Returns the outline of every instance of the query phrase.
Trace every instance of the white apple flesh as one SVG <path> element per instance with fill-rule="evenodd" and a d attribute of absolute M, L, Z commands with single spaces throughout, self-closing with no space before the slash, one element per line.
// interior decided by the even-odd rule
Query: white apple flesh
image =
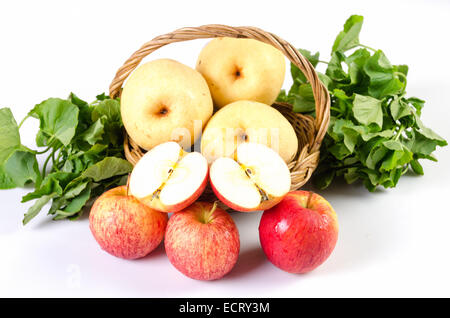
<path fill-rule="evenodd" d="M 129 193 L 150 207 L 159 211 L 166 212 L 176 212 L 181 210 L 193 203 L 203 192 L 206 186 L 208 177 L 208 165 L 206 159 L 198 152 L 186 153 L 176 142 L 166 142 L 155 147 L 144 155 L 138 162 L 131 173 L 129 183 Z"/>
<path fill-rule="evenodd" d="M 289 192 L 291 183 L 290 173 L 286 164 L 280 156 L 272 149 L 264 145 L 256 143 L 243 143 L 237 147 L 235 159 L 224 157 L 218 159 L 213 162 L 210 168 L 210 180 L 211 186 L 215 194 L 224 204 L 237 211 L 246 212 L 269 209 L 282 200 L 285 195 Z"/>

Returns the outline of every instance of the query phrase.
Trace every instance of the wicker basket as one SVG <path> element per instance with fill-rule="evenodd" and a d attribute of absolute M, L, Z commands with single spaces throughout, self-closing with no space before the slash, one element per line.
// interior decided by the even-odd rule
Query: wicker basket
<path fill-rule="evenodd" d="M 284 103 L 276 103 L 272 105 L 284 115 L 293 126 L 297 136 L 299 144 L 298 151 L 294 159 L 288 165 L 291 172 L 291 190 L 297 190 L 308 181 L 318 164 L 320 146 L 329 124 L 330 112 L 330 97 L 326 88 L 319 79 L 313 67 L 307 59 L 303 57 L 295 47 L 273 34 L 254 27 L 234 27 L 213 24 L 195 27 L 182 28 L 170 33 L 159 36 L 146 43 L 129 58 L 118 70 L 110 86 L 110 96 L 114 98 L 120 96 L 123 83 L 129 75 L 139 64 L 143 58 L 159 48 L 171 43 L 180 42 L 197 39 L 224 37 L 247 38 L 258 40 L 271 45 L 278 49 L 293 63 L 302 71 L 311 84 L 315 100 L 316 118 L 292 112 L 292 105 Z M 125 133 L 124 147 L 126 159 L 134 165 L 145 152 Z M 213 200 L 211 191 L 207 189 L 201 199 Z"/>

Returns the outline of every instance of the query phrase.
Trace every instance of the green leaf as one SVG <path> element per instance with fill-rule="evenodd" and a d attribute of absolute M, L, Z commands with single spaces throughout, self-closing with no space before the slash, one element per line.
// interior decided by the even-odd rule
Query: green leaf
<path fill-rule="evenodd" d="M 116 100 L 110 99 L 106 99 L 102 101 L 97 105 L 96 105 L 92 111 L 92 120 L 93 122 L 97 121 L 100 117 L 105 116 L 106 116 L 107 120 L 111 122 L 121 122 L 120 107 L 120 103 Z"/>
<path fill-rule="evenodd" d="M 73 172 L 74 168 L 74 164 L 72 160 L 66 160 L 64 163 L 63 168 L 62 166 L 61 171 L 66 172 Z"/>
<path fill-rule="evenodd" d="M 17 150 L 21 143 L 20 138 L 18 126 L 16 122 L 10 109 L 8 108 L 1 108 L 0 111 L 0 165 L 2 165 L 11 154 L 16 150 Z"/>
<path fill-rule="evenodd" d="M 375 191 L 379 185 L 387 188 L 394 187 L 409 166 L 420 175 L 423 171 L 418 159 L 438 160 L 432 154 L 436 147 L 447 145 L 447 141 L 423 124 L 419 117 L 425 102 L 417 97 L 406 97 L 408 66 L 403 64 L 392 65 L 382 50 L 375 50 L 359 43 L 359 35 L 363 21 L 362 16 L 352 16 L 346 21 L 343 31 L 339 33 L 333 45 L 331 56 L 325 74 L 318 72 L 319 78 L 328 89 L 331 99 L 329 125 L 321 146 L 319 165 L 313 175 L 313 181 L 319 188 L 326 188 L 336 177 L 343 176 L 349 184 L 360 179 L 369 191 Z M 305 77 L 296 66 L 291 65 L 291 72 L 293 83 L 290 90 L 281 92 L 278 99 L 295 105 L 295 111 L 307 112 L 313 110 L 313 101 L 306 92 L 310 92 Z M 302 54 L 315 66 L 318 62 L 319 54 L 303 50 Z M 346 57 L 346 52 L 358 46 L 362 47 L 351 52 Z"/>
<path fill-rule="evenodd" d="M 399 72 L 405 75 L 406 76 L 408 75 L 409 67 L 406 65 L 394 65 L 394 69 Z"/>
<path fill-rule="evenodd" d="M 288 97 L 285 90 L 283 89 L 281 89 L 279 95 L 277 97 L 276 101 L 279 102 L 288 102 Z"/>
<path fill-rule="evenodd" d="M 303 84 L 308 82 L 305 75 L 303 73 L 295 64 L 291 63 L 290 62 L 290 67 L 291 75 L 295 82 L 299 84 Z M 312 67 L 316 67 L 319 61 L 319 52 L 317 52 L 313 55 L 310 51 L 302 49 L 298 49 L 301 54 L 314 66 Z"/>
<path fill-rule="evenodd" d="M 398 76 L 395 75 L 395 71 L 393 67 L 387 58 L 381 50 L 378 50 L 369 58 L 364 66 L 364 70 L 370 80 L 368 91 L 370 95 L 374 97 L 379 99 L 388 95 L 392 95 L 401 92 L 405 85 L 404 83 L 399 80 Z"/>
<path fill-rule="evenodd" d="M 76 219 L 81 215 L 83 207 L 90 198 L 100 194 L 108 188 L 126 182 L 127 175 L 132 169 L 131 164 L 124 160 L 123 143 L 123 125 L 121 120 L 119 99 L 112 100 L 104 94 L 98 95 L 96 101 L 90 104 L 71 93 L 68 99 L 50 98 L 37 105 L 29 112 L 27 117 L 33 117 L 39 120 L 39 130 L 35 139 L 38 147 L 48 147 L 42 153 L 48 153 L 43 170 L 46 175 L 43 180 L 36 157 L 37 152 L 21 145 L 18 126 L 9 108 L 0 109 L 0 188 L 11 188 L 35 181 L 34 190 L 22 197 L 22 202 L 37 200 L 24 217 L 24 224 L 33 218 L 48 201 L 53 200 L 48 214 L 55 214 L 56 219 L 63 218 Z M 301 89 L 302 94 L 308 90 Z"/>
<path fill-rule="evenodd" d="M 74 179 L 67 185 L 65 190 L 64 193 L 63 198 L 67 199 L 71 199 L 79 195 L 82 191 L 86 189 L 86 188 L 90 183 L 90 181 L 79 177 L 75 179 Z"/>
<path fill-rule="evenodd" d="M 424 125 L 421 120 L 420 120 L 417 116 L 416 121 L 417 124 L 420 129 L 420 130 L 416 132 L 420 134 L 429 140 L 435 141 L 437 145 L 441 146 L 445 146 L 447 145 L 447 141 L 437 134 L 432 130 Z"/>
<path fill-rule="evenodd" d="M 351 97 L 347 96 L 345 92 L 343 90 L 339 89 L 335 89 L 332 91 L 333 99 L 333 107 L 331 111 L 332 115 L 339 116 L 343 116 L 348 119 L 348 115 L 352 113 L 353 101 L 353 97 Z"/>
<path fill-rule="evenodd" d="M 358 15 L 352 15 L 346 22 L 344 25 L 344 29 L 340 32 L 336 38 L 332 48 L 332 53 L 337 51 L 344 52 L 359 45 L 359 35 L 363 22 L 363 17 Z"/>
<path fill-rule="evenodd" d="M 14 182 L 15 186 L 22 187 L 29 182 L 35 182 L 39 185 L 41 176 L 36 158 L 36 155 L 27 151 L 15 151 L 7 160 L 4 165 L 4 170 L 7 175 Z"/>
<path fill-rule="evenodd" d="M 291 63 L 290 64 L 290 70 L 292 78 L 296 84 L 299 83 L 297 84 L 307 83 L 307 80 L 304 74 L 303 73 L 295 64 Z"/>
<path fill-rule="evenodd" d="M 308 84 L 303 84 L 299 85 L 298 90 L 296 94 L 292 94 L 290 95 L 294 97 L 293 104 L 293 111 L 303 113 L 310 112 L 315 110 L 315 102 L 314 97 L 311 86 L 308 82 Z"/>
<path fill-rule="evenodd" d="M 320 54 L 321 53 L 317 52 L 314 54 L 310 53 L 312 52 L 304 49 L 298 49 L 301 54 L 306 58 L 310 61 L 309 62 L 314 66 L 312 67 L 316 67 L 319 61 L 319 58 Z"/>
<path fill-rule="evenodd" d="M 350 152 L 353 152 L 355 147 L 359 140 L 360 135 L 364 132 L 364 128 L 362 126 L 358 126 L 354 125 L 352 121 L 343 119 L 339 119 L 334 122 L 332 126 L 333 128 L 330 134 L 337 142 L 343 140 L 344 144 Z"/>
<path fill-rule="evenodd" d="M 342 130 L 344 134 L 344 143 L 350 152 L 353 152 L 358 142 L 359 138 L 361 135 L 360 131 L 352 125 L 351 127 L 342 127 Z"/>
<path fill-rule="evenodd" d="M 53 219 L 60 219 L 68 217 L 80 212 L 82 209 L 86 204 L 90 197 L 91 190 L 90 186 L 84 190 L 77 196 L 70 200 L 64 209 L 55 211 L 56 217 Z"/>
<path fill-rule="evenodd" d="M 0 111 L 0 189 L 7 189 L 14 188 L 18 186 L 22 187 L 29 182 L 40 182 L 40 174 L 35 153 L 29 149 L 21 145 L 19 129 L 11 111 L 9 108 L 2 108 Z"/>
<path fill-rule="evenodd" d="M 73 93 L 70 93 L 68 100 L 79 108 L 79 122 L 77 128 L 78 131 L 84 131 L 85 128 L 91 124 L 91 116 L 92 108 L 86 101 L 82 100 L 77 96 Z"/>
<path fill-rule="evenodd" d="M 412 160 L 410 163 L 410 165 L 412 169 L 416 174 L 420 175 L 424 175 L 424 171 L 422 166 L 419 162 L 418 160 Z"/>
<path fill-rule="evenodd" d="M 314 182 L 314 186 L 318 188 L 319 189 L 324 189 L 328 187 L 331 183 L 335 176 L 335 171 L 332 169 L 328 169 L 324 171 L 320 171 L 314 175 L 313 182 Z"/>
<path fill-rule="evenodd" d="M 366 187 L 370 190 L 368 191 L 374 191 L 377 185 L 378 186 L 380 184 L 379 182 L 381 175 L 381 174 L 376 171 L 371 169 L 364 168 L 360 171 L 366 174 L 367 178 L 366 180 L 369 181 L 371 186 L 367 186 L 369 185 L 365 183 Z"/>
<path fill-rule="evenodd" d="M 383 144 L 385 147 L 391 150 L 401 151 L 403 150 L 403 146 L 400 141 L 394 140 L 386 140 L 388 141 L 384 141 Z"/>
<path fill-rule="evenodd" d="M 330 89 L 331 91 L 333 82 L 326 74 L 320 73 L 322 72 L 317 72 L 318 76 L 320 80 L 325 86 L 329 91 Z"/>
<path fill-rule="evenodd" d="M 390 108 L 391 114 L 394 120 L 397 120 L 406 116 L 412 115 L 412 111 L 410 107 L 407 102 L 405 102 L 403 98 L 399 98 L 396 96 L 392 101 L 389 106 Z"/>
<path fill-rule="evenodd" d="M 402 166 L 409 162 L 413 159 L 413 155 L 411 151 L 404 146 L 403 146 L 401 142 L 396 140 L 389 140 L 382 143 L 387 149 L 391 150 L 389 154 L 383 162 L 380 168 L 380 171 L 389 171 Z"/>
<path fill-rule="evenodd" d="M 5 170 L 4 166 L 0 166 L 0 189 L 11 189 L 17 187 L 16 183 L 14 181 Z"/>
<path fill-rule="evenodd" d="M 110 143 L 117 146 L 122 144 L 122 130 L 123 124 L 121 119 L 120 108 L 120 104 L 118 100 L 108 99 L 103 99 L 92 111 L 92 121 L 94 122 L 100 119 L 104 126 L 104 138 L 103 143 L 106 144 Z"/>
<path fill-rule="evenodd" d="M 359 178 L 358 168 L 356 167 L 351 167 L 353 168 L 348 168 L 344 174 L 344 178 L 348 184 L 351 184 L 357 181 Z"/>
<path fill-rule="evenodd" d="M 351 55 L 345 59 L 345 62 L 348 66 L 348 72 L 350 76 L 350 84 L 358 84 L 363 82 L 365 74 L 363 70 L 366 63 L 370 56 L 370 52 L 366 49 L 358 49 Z"/>
<path fill-rule="evenodd" d="M 47 175 L 42 182 L 40 187 L 34 191 L 27 194 L 22 198 L 22 202 L 26 202 L 40 197 L 45 195 L 49 195 L 54 193 L 59 196 L 63 194 L 63 191 L 69 182 L 77 176 L 76 174 L 67 172 L 54 172 Z"/>
<path fill-rule="evenodd" d="M 78 121 L 79 108 L 69 101 L 57 98 L 50 98 L 35 106 L 30 113 L 33 117 L 39 118 L 40 122 L 40 129 L 47 134 L 50 139 L 56 139 L 66 146 L 70 143 L 75 133 Z"/>
<path fill-rule="evenodd" d="M 46 134 L 41 130 L 39 130 L 36 136 L 35 140 L 38 147 L 43 147 L 48 146 L 48 138 Z"/>
<path fill-rule="evenodd" d="M 52 194 L 48 195 L 45 195 L 39 198 L 34 204 L 34 205 L 29 208 L 27 212 L 24 216 L 23 223 L 23 225 L 25 225 L 39 213 L 45 204 L 46 205 L 55 195 L 56 194 Z"/>
<path fill-rule="evenodd" d="M 373 138 L 378 137 L 389 138 L 393 136 L 394 134 L 393 130 L 385 130 L 378 132 L 367 132 L 367 129 L 365 129 L 365 132 L 361 133 L 361 136 L 364 141 L 367 141 Z"/>
<path fill-rule="evenodd" d="M 352 153 L 351 152 L 344 143 L 336 143 L 338 144 L 334 144 L 333 146 L 329 148 L 329 152 L 336 158 L 339 160 L 342 160 Z"/>
<path fill-rule="evenodd" d="M 97 95 L 96 98 L 97 100 L 102 101 L 106 99 L 110 99 L 110 97 L 104 93 Z"/>
<path fill-rule="evenodd" d="M 331 59 L 326 70 L 326 74 L 330 79 L 334 81 L 341 82 L 348 81 L 349 77 L 342 67 L 342 62 L 344 62 L 346 57 L 342 53 L 338 51 L 339 52 L 333 52 L 332 55 Z"/>
<path fill-rule="evenodd" d="M 69 96 L 69 99 L 72 103 L 80 108 L 85 107 L 87 107 L 89 104 L 85 101 L 81 99 L 76 95 L 72 92 L 71 92 Z"/>
<path fill-rule="evenodd" d="M 365 162 L 366 166 L 371 169 L 376 169 L 377 166 L 379 162 L 381 162 L 384 157 L 389 153 L 389 150 L 381 143 L 377 143 L 370 151 Z"/>
<path fill-rule="evenodd" d="M 407 99 L 406 100 L 406 101 L 415 107 L 417 115 L 419 116 L 421 115 L 421 111 L 424 106 L 425 102 L 425 101 L 415 97 L 411 97 Z"/>
<path fill-rule="evenodd" d="M 81 135 L 81 139 L 82 139 L 91 145 L 95 145 L 98 142 L 102 140 L 102 137 L 104 133 L 104 126 L 101 119 L 99 118 Z"/>
<path fill-rule="evenodd" d="M 331 137 L 336 141 L 342 141 L 344 137 L 344 134 L 342 130 L 343 127 L 349 127 L 353 126 L 353 125 L 352 121 L 345 119 L 336 119 L 334 120 L 333 120 L 331 125 L 329 125 L 328 132 Z"/>
<path fill-rule="evenodd" d="M 83 152 L 82 157 L 85 162 L 92 162 L 92 163 L 100 161 L 104 156 L 105 153 L 108 148 L 108 146 L 103 144 L 96 144 L 87 150 L 88 151 Z"/>
<path fill-rule="evenodd" d="M 375 98 L 369 96 L 365 96 L 357 94 L 355 94 L 353 105 L 353 112 L 355 117 L 361 124 L 368 125 L 372 123 L 376 124 L 381 128 L 383 124 L 383 119 L 382 102 Z"/>
<path fill-rule="evenodd" d="M 406 142 L 406 146 L 414 153 L 419 154 L 426 156 L 431 155 L 431 153 L 435 151 L 437 146 L 445 146 L 447 142 L 439 142 L 433 139 L 431 139 L 422 134 L 416 130 L 413 130 L 412 132 L 411 130 L 412 138 L 410 139 Z"/>
<path fill-rule="evenodd" d="M 96 182 L 110 178 L 114 176 L 130 173 L 133 167 L 131 163 L 126 160 L 120 158 L 112 157 L 106 157 L 101 161 L 91 166 L 84 171 L 81 175 L 85 178 L 90 178 Z"/>

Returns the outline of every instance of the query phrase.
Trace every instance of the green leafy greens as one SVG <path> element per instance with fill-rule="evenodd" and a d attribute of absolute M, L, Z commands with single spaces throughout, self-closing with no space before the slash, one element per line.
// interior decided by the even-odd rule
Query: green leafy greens
<path fill-rule="evenodd" d="M 50 98 L 35 106 L 18 126 L 9 107 L 0 109 L 0 189 L 7 189 L 21 187 L 30 182 L 34 183 L 35 189 L 22 198 L 22 202 L 35 201 L 24 216 L 23 223 L 27 223 L 38 214 L 45 205 L 51 201 L 48 213 L 56 219 L 76 219 L 82 215 L 83 209 L 90 199 L 97 196 L 107 189 L 114 186 L 126 184 L 127 176 L 133 167 L 124 157 L 123 144 L 123 126 L 120 114 L 120 103 L 118 99 L 111 99 L 104 94 L 98 95 L 96 101 L 90 104 L 71 93 L 67 99 Z M 36 136 L 36 145 L 45 149 L 39 151 L 30 149 L 21 144 L 19 129 L 21 125 L 27 118 L 35 118 L 39 120 L 39 130 Z M 37 155 L 46 155 L 43 167 L 39 168 Z M 51 160 L 51 169 L 47 167 Z"/>
<path fill-rule="evenodd" d="M 382 50 L 376 50 L 359 43 L 359 35 L 363 21 L 363 16 L 353 15 L 346 22 L 342 31 L 338 34 L 332 47 L 331 58 L 327 65 L 325 73 L 318 73 L 321 80 L 327 87 L 331 96 L 331 115 L 330 124 L 322 145 L 319 165 L 313 176 L 313 183 L 321 189 L 328 187 L 336 176 L 343 176 L 349 184 L 361 179 L 368 190 L 373 191 L 380 185 L 386 188 L 395 187 L 400 177 L 410 169 L 421 176 L 424 172 L 419 159 L 437 160 L 432 154 L 438 146 L 444 146 L 448 143 L 441 137 L 423 124 L 420 117 L 425 101 L 415 97 L 407 97 L 405 92 L 407 81 L 408 66 L 404 65 L 392 65 Z M 294 111 L 314 116 L 314 100 L 311 87 L 303 73 L 296 66 L 291 64 L 292 86 L 288 92 L 282 91 L 277 100 L 292 103 Z M 318 52 L 313 55 L 310 51 L 299 49 L 315 68 L 320 62 Z"/>

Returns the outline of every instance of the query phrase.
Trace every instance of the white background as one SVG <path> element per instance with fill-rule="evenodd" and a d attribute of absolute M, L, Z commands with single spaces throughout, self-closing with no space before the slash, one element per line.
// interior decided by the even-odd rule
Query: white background
<path fill-rule="evenodd" d="M 450 156 L 448 147 L 437 150 L 438 163 L 424 162 L 425 177 L 403 176 L 397 188 L 370 193 L 360 185 L 336 184 L 326 191 L 319 191 L 333 206 L 338 213 L 340 228 L 338 244 L 329 260 L 310 274 L 296 275 L 283 272 L 268 262 L 260 249 L 257 229 L 261 213 L 233 214 L 241 235 L 241 254 L 235 269 L 222 280 L 211 282 L 194 281 L 180 274 L 169 262 L 161 246 L 146 258 L 134 261 L 117 259 L 100 250 L 89 230 L 87 217 L 75 222 L 53 221 L 44 212 L 24 228 L 21 223 L 23 215 L 30 204 L 20 204 L 20 198 L 31 189 L 0 190 L 0 296 L 46 296 L 209 297 L 333 297 L 450 296 L 450 211 L 449 204 Z M 0 1 L 0 107 L 11 107 L 18 121 L 37 103 L 49 97 L 65 97 L 72 91 L 91 102 L 98 93 L 106 91 L 117 69 L 140 45 L 154 37 L 182 27 L 214 23 L 257 26 L 280 36 L 296 46 L 321 52 L 322 59 L 328 59 L 333 40 L 350 14 L 362 14 L 365 18 L 360 41 L 369 46 L 384 49 L 392 64 L 409 64 L 408 93 L 427 100 L 423 115 L 424 123 L 450 141 L 449 114 L 450 73 L 449 60 L 450 1 L 233 1 L 4 1 Z M 171 57 L 193 67 L 204 41 L 193 41 L 164 48 L 149 57 Z M 23 143 L 33 146 L 37 123 L 29 120 L 21 130 Z M 291 85 L 288 77 L 284 86 Z"/>

